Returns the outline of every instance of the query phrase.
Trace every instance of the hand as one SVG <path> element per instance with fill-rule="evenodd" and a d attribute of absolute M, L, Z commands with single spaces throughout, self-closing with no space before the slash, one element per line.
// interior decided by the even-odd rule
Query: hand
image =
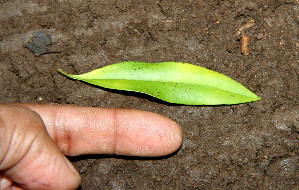
<path fill-rule="evenodd" d="M 134 156 L 160 156 L 170 154 L 179 148 L 182 142 L 182 132 L 179 126 L 173 121 L 163 116 L 153 113 L 129 109 L 90 108 L 77 106 L 55 105 L 27 104 L 0 104 L 0 189 L 24 189 L 74 189 L 78 187 L 81 179 L 78 173 L 74 167 L 66 158 L 63 154 L 73 156 L 84 154 L 114 154 Z"/>

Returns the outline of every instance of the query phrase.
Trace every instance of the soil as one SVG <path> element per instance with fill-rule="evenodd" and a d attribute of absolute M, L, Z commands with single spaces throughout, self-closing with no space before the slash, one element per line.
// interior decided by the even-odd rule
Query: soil
<path fill-rule="evenodd" d="M 0 99 L 1 103 L 18 102 L 74 104 L 84 106 L 133 108 L 162 114 L 176 121 L 183 128 L 184 138 L 182 147 L 174 154 L 160 158 L 139 158 L 93 155 L 70 158 L 82 176 L 82 183 L 79 189 L 299 189 L 299 106 L 298 102 L 299 68 L 299 0 L 254 0 L 246 1 L 236 0 L 220 1 L 188 0 L 172 1 L 168 0 L 146 1 L 138 0 L 122 1 L 106 0 L 98 1 L 76 0 L 40 1 L 2 0 L 0 6 Z M 68 79 L 56 71 L 60 68 L 70 73 L 83 73 L 103 66 L 130 60 L 148 62 L 159 62 L 168 61 L 185 62 L 205 67 L 224 74 L 239 82 L 261 97 L 261 101 L 245 104 L 226 106 L 188 106 L 168 104 L 139 94 L 113 91 L 89 85 L 81 82 Z M 250 38 L 250 44 L 245 44 L 249 51 L 241 49 L 244 36 Z"/>

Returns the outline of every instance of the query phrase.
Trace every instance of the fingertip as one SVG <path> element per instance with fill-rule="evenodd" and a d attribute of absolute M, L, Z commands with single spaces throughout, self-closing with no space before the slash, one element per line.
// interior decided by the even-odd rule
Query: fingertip
<path fill-rule="evenodd" d="M 163 156 L 168 155 L 176 151 L 181 147 L 183 139 L 183 134 L 180 126 L 174 121 L 169 118 L 166 117 L 161 115 L 156 116 L 160 119 L 157 120 L 158 131 L 159 130 L 157 134 L 153 137 L 152 141 L 154 146 L 155 144 L 157 148 L 155 152 L 155 156 Z"/>
<path fill-rule="evenodd" d="M 119 120 L 123 123 L 122 128 L 119 132 L 117 142 L 115 149 L 115 153 L 118 154 L 135 156 L 154 157 L 162 156 L 170 154 L 174 152 L 179 149 L 182 143 L 183 137 L 182 131 L 179 125 L 174 121 L 164 116 L 154 113 L 144 111 L 134 110 L 117 110 L 120 112 L 119 115 L 122 115 Z"/>
<path fill-rule="evenodd" d="M 76 189 L 79 187 L 81 180 L 80 176 L 74 167 L 67 159 L 66 157 L 59 152 L 55 153 L 50 150 L 45 152 L 53 152 L 48 155 L 43 153 L 39 156 L 35 156 L 34 162 L 29 163 L 22 167 L 24 171 L 20 171 L 22 170 L 18 168 L 20 180 L 15 180 L 23 187 L 27 189 L 46 189 L 44 190 L 51 189 Z M 21 177 L 26 175 L 27 173 L 27 177 L 22 179 Z M 24 162 L 28 162 L 26 158 L 25 158 Z"/>
<path fill-rule="evenodd" d="M 79 187 L 81 181 L 81 177 L 77 170 L 76 169 L 70 161 L 64 156 L 63 157 L 64 159 L 71 172 L 73 173 L 72 182 L 69 184 L 72 184 L 73 188 L 70 189 L 77 189 L 75 188 Z"/>
<path fill-rule="evenodd" d="M 0 175 L 0 188 L 1 190 L 4 189 L 9 189 L 9 187 L 11 187 L 13 183 L 13 181 L 5 176 Z"/>
<path fill-rule="evenodd" d="M 169 138 L 168 143 L 167 142 L 168 147 L 164 153 L 163 155 L 167 155 L 172 153 L 176 151 L 181 147 L 183 139 L 183 133 L 181 127 L 174 121 L 168 118 L 166 119 L 169 119 L 169 127 L 171 131 L 168 137 Z"/>

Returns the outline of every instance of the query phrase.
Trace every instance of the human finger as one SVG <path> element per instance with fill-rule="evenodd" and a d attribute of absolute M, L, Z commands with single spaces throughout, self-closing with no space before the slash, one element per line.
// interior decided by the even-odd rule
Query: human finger
<path fill-rule="evenodd" d="M 0 104 L 0 185 L 1 189 L 21 189 L 21 187 L 27 189 L 74 189 L 78 187 L 80 183 L 80 177 L 78 173 L 69 161 L 63 155 L 53 140 L 49 136 L 42 120 L 37 113 L 25 107 L 16 106 L 5 104 Z"/>
<path fill-rule="evenodd" d="M 177 123 L 170 119 L 161 115 L 149 112 L 131 109 L 121 109 L 103 108 L 85 107 L 70 105 L 29 104 L 20 104 L 33 110 L 39 114 L 43 120 L 51 137 L 57 144 L 60 149 L 64 154 L 74 156 L 84 154 L 114 154 L 134 156 L 160 156 L 169 154 L 175 151 L 181 146 L 182 140 L 182 133 L 181 129 Z"/>

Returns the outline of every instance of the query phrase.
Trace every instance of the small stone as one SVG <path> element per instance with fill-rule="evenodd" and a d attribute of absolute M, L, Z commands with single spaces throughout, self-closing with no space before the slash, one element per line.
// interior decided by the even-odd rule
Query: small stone
<path fill-rule="evenodd" d="M 257 36 L 258 41 L 259 40 L 263 38 L 263 34 L 261 33 L 260 32 Z"/>
<path fill-rule="evenodd" d="M 45 53 L 48 53 L 49 51 L 47 47 L 51 44 L 51 37 L 47 35 L 43 32 L 41 31 L 39 31 L 35 33 L 31 41 L 26 44 L 25 47 L 29 49 L 35 56 L 39 56 Z"/>

